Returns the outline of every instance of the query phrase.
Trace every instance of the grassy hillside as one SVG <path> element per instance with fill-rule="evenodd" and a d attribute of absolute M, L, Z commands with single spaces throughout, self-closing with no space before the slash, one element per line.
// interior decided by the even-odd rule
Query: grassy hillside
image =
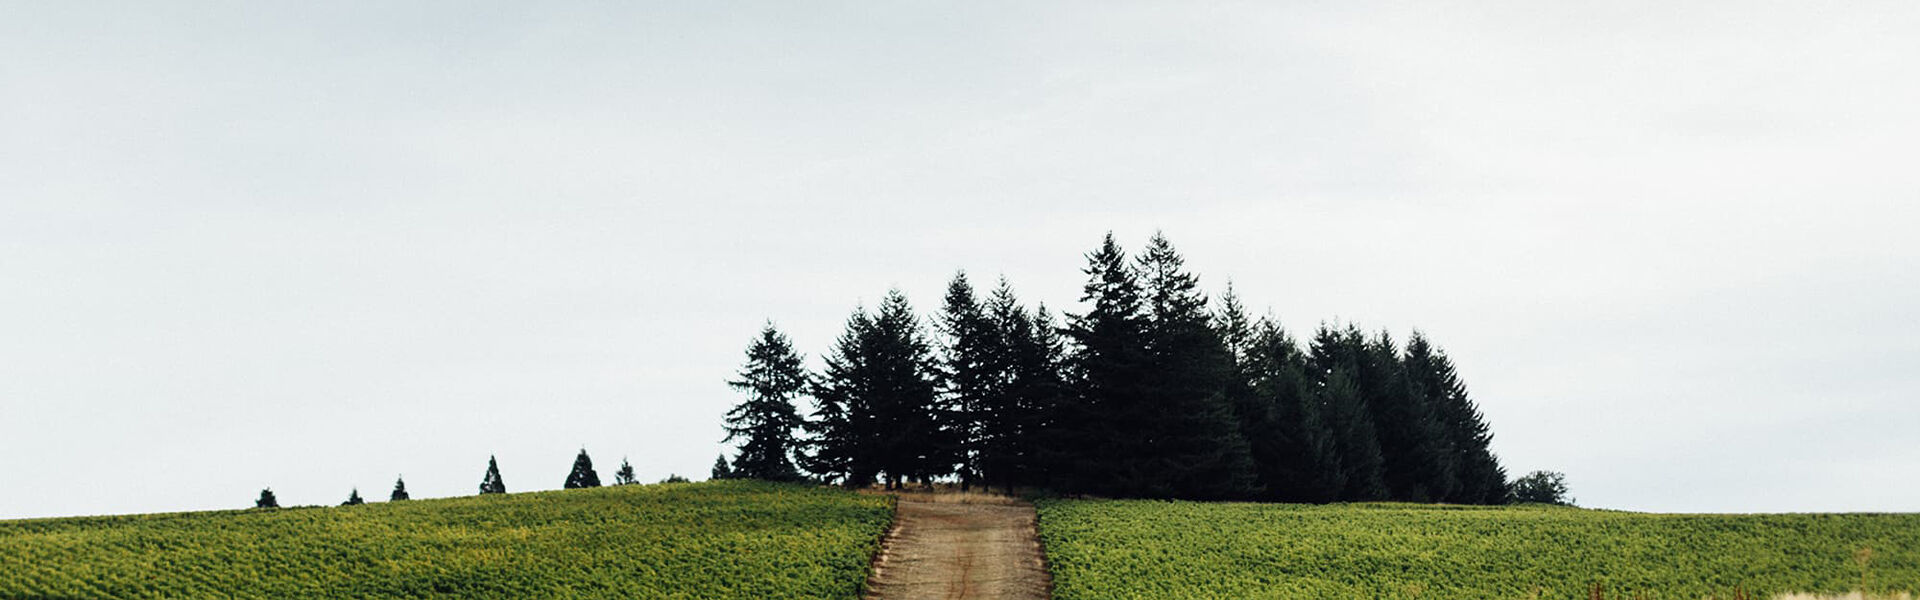
<path fill-rule="evenodd" d="M 1067 600 L 1123 598 L 1588 598 L 1591 584 L 1602 583 L 1609 598 L 1699 599 L 1732 597 L 1737 587 L 1762 599 L 1779 592 L 1842 592 L 1862 585 L 1861 550 L 1871 548 L 1865 571 L 1867 588 L 1876 591 L 1920 591 L 1920 515 L 1660 515 L 1543 507 L 1476 508 L 1386 504 L 1312 506 L 1182 502 L 1046 500 L 1039 503 L 1040 530 L 1055 579 L 1056 598 Z"/>
<path fill-rule="evenodd" d="M 635 486 L 371 504 L 356 506 L 0 521 L 0 598 L 37 597 L 132 598 L 406 598 L 437 594 L 489 598 L 855 598 L 861 588 L 870 556 L 891 517 L 890 499 L 815 487 L 731 481 L 708 483 Z"/>

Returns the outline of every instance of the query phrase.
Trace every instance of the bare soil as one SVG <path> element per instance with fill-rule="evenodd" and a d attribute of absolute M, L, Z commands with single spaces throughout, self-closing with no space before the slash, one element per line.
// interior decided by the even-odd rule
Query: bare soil
<path fill-rule="evenodd" d="M 980 495 L 902 493 L 900 497 L 894 524 L 883 543 L 868 584 L 867 600 L 1048 599 L 1051 591 L 1050 579 L 1037 538 L 1035 510 L 1031 504 L 1012 498 Z"/>

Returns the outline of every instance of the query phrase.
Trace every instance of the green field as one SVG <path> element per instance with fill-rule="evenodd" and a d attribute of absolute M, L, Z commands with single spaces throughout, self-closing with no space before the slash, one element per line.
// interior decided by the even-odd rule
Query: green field
<path fill-rule="evenodd" d="M 891 498 L 807 486 L 729 481 L 708 483 L 630 486 L 327 507 L 0 521 L 0 598 L 406 598 L 436 595 L 491 598 L 857 598 L 871 557 L 892 515 Z"/>
<path fill-rule="evenodd" d="M 1366 504 L 1325 506 L 1147 501 L 1043 500 L 1039 503 L 1040 530 L 1054 577 L 1056 599 L 1379 598 L 1588 598 L 1593 584 L 1602 584 L 1608 598 L 1700 599 L 1733 597 L 1737 589 L 1762 599 L 1781 592 L 1844 592 L 1862 586 L 1861 549 L 1872 548 L 1864 570 L 1868 591 L 1920 591 L 1920 515 L 1842 514 L 1774 515 L 1660 515 L 1539 506 L 1478 507 Z"/>

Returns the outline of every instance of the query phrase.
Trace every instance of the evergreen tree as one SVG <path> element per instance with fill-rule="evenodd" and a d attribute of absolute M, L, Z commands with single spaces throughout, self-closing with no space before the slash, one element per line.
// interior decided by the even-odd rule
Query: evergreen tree
<path fill-rule="evenodd" d="M 727 435 L 723 442 L 743 440 L 730 476 L 781 481 L 799 480 L 800 476 L 793 459 L 801 449 L 795 434 L 804 424 L 792 403 L 809 387 L 810 379 L 803 366 L 803 359 L 794 349 L 789 339 L 768 322 L 747 352 L 747 360 L 737 378 L 728 384 L 748 397 L 727 413 L 725 424 Z"/>
<path fill-rule="evenodd" d="M 1317 402 L 1331 437 L 1337 458 L 1337 478 L 1341 483 L 1340 500 L 1359 501 L 1382 500 L 1387 494 L 1382 469 L 1383 459 L 1369 408 L 1358 379 L 1369 357 L 1365 336 L 1352 326 L 1337 331 L 1324 325 L 1317 332 L 1310 348 L 1308 363 L 1314 371 Z"/>
<path fill-rule="evenodd" d="M 479 493 L 484 494 L 497 494 L 506 492 L 506 488 L 500 474 L 495 457 L 490 456 L 488 466 L 482 481 L 479 486 Z"/>
<path fill-rule="evenodd" d="M 737 476 L 729 466 L 724 455 L 716 456 L 716 460 L 710 471 L 710 480 L 718 480 L 731 479 Z"/>
<path fill-rule="evenodd" d="M 871 316 L 863 309 L 856 309 L 849 318 L 833 352 L 825 358 L 826 370 L 814 386 L 815 407 L 810 418 L 801 424 L 808 435 L 803 445 L 808 449 L 799 459 L 803 468 L 829 482 L 838 482 L 850 487 L 864 487 L 874 482 L 878 471 L 874 458 L 877 441 L 863 434 L 871 428 L 872 410 L 867 404 L 870 395 L 864 392 L 865 381 L 871 378 L 867 345 L 875 326 Z"/>
<path fill-rule="evenodd" d="M 406 489 L 403 477 L 397 477 L 396 482 L 389 498 L 390 501 L 400 501 L 409 500 L 410 496 Z"/>
<path fill-rule="evenodd" d="M 1440 426 L 1426 397 L 1417 390 L 1406 369 L 1399 350 L 1388 333 L 1383 331 L 1367 342 L 1361 380 L 1364 395 L 1374 421 L 1383 459 L 1382 472 L 1390 499 L 1411 502 L 1432 502 L 1445 495 L 1453 482 L 1453 464 L 1444 447 Z"/>
<path fill-rule="evenodd" d="M 1276 449 L 1273 429 L 1276 425 L 1272 400 L 1257 393 L 1257 379 L 1260 373 L 1258 350 L 1259 334 L 1229 281 L 1227 288 L 1217 299 L 1218 308 L 1213 315 L 1213 326 L 1226 348 L 1228 357 L 1231 362 L 1224 381 L 1223 394 L 1234 415 L 1235 423 L 1242 439 L 1247 442 L 1249 458 L 1253 461 L 1253 488 L 1263 489 L 1274 483 L 1267 472 Z"/>
<path fill-rule="evenodd" d="M 986 414 L 991 416 L 982 423 L 983 452 L 989 457 L 984 463 L 990 481 L 1001 484 L 1010 494 L 1016 484 L 1045 484 L 1044 456 L 1047 446 L 1046 431 L 1056 425 L 1060 399 L 1065 387 L 1060 375 L 1063 344 L 1054 321 L 1043 305 L 1029 312 L 1021 307 L 1009 284 L 1003 278 L 987 305 L 988 318 L 1001 344 L 996 367 L 1000 384 L 998 392 L 986 398 Z"/>
<path fill-rule="evenodd" d="M 1245 497 L 1254 491 L 1254 469 L 1226 390 L 1236 367 L 1228 346 L 1213 326 L 1207 299 L 1198 289 L 1198 278 L 1184 269 L 1184 260 L 1165 237 L 1157 232 L 1137 261 L 1148 311 L 1147 346 L 1151 378 L 1143 383 L 1150 402 L 1141 413 L 1150 415 L 1143 441 L 1144 454 L 1158 464 L 1145 490 L 1155 496 L 1166 495 L 1202 499 Z"/>
<path fill-rule="evenodd" d="M 950 453 L 953 447 L 939 413 L 937 364 L 922 325 L 902 292 L 891 290 L 875 316 L 857 309 L 827 362 L 827 369 L 816 388 L 816 417 L 808 423 L 813 450 L 807 461 L 809 470 L 851 486 L 866 485 L 883 473 L 889 490 L 908 480 L 929 483 L 932 478 L 950 474 L 956 462 Z"/>
<path fill-rule="evenodd" d="M 1320 398 L 1309 375 L 1306 356 L 1277 323 L 1270 319 L 1263 319 L 1251 328 L 1254 332 L 1245 351 L 1245 368 L 1252 399 L 1246 403 L 1242 419 L 1264 499 L 1292 502 L 1330 502 L 1337 498 L 1345 483 L 1331 432 L 1322 415 Z"/>
<path fill-rule="evenodd" d="M 1335 499 L 1349 501 L 1370 501 L 1386 499 L 1387 494 L 1381 467 L 1383 459 L 1369 415 L 1359 388 L 1345 367 L 1337 367 L 1318 391 L 1337 459 L 1333 464 L 1338 470 L 1333 479 L 1342 484 Z"/>
<path fill-rule="evenodd" d="M 1470 398 L 1453 365 L 1445 353 L 1432 345 L 1417 331 L 1408 343 L 1406 364 L 1414 388 L 1432 408 L 1444 441 L 1443 450 L 1448 454 L 1453 467 L 1451 472 L 1453 483 L 1443 489 L 1439 501 L 1471 504 L 1495 504 L 1506 502 L 1505 472 L 1490 449 L 1492 433 L 1474 402 Z"/>
<path fill-rule="evenodd" d="M 279 506 L 277 499 L 270 488 L 264 488 L 256 501 L 256 508 L 278 508 Z"/>
<path fill-rule="evenodd" d="M 1004 387 L 1006 355 L 1000 333 L 978 301 L 974 290 L 964 272 L 958 272 L 950 281 L 938 324 L 945 338 L 942 360 L 943 403 L 937 415 L 943 417 L 946 441 L 953 445 L 945 453 L 958 460 L 958 471 L 964 491 L 991 469 L 997 477 L 1005 467 L 1007 458 L 1000 454 L 1002 443 L 993 437 L 1004 433 L 999 426 L 1004 416 Z"/>
<path fill-rule="evenodd" d="M 623 457 L 621 465 L 616 472 L 616 485 L 631 485 L 639 483 L 634 470 L 628 461 L 626 457 Z"/>
<path fill-rule="evenodd" d="M 364 504 L 364 499 L 357 493 L 357 488 L 352 488 L 349 498 L 344 501 L 340 506 L 348 506 Z"/>
<path fill-rule="evenodd" d="M 1085 314 L 1069 315 L 1066 334 L 1074 346 L 1067 365 L 1073 391 L 1063 399 L 1052 438 L 1049 458 L 1053 484 L 1067 490 L 1112 496 L 1140 496 L 1167 492 L 1153 489 L 1152 482 L 1160 469 L 1147 451 L 1153 440 L 1140 435 L 1154 426 L 1153 400 L 1144 393 L 1151 363 L 1147 347 L 1147 321 L 1140 283 L 1124 252 L 1109 231 L 1099 248 L 1085 256 L 1088 262 L 1081 301 L 1089 305 Z"/>
<path fill-rule="evenodd" d="M 582 448 L 577 456 L 572 468 L 563 485 L 563 489 L 575 489 L 600 487 L 601 483 L 593 467 L 592 462 L 586 451 Z"/>

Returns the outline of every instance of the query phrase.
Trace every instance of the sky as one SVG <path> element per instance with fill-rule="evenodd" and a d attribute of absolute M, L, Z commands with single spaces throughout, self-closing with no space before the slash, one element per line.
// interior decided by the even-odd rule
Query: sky
<path fill-rule="evenodd" d="M 1083 256 L 1110 230 L 1129 249 L 1164 231 L 1213 293 L 1231 283 L 1246 303 L 1301 334 L 1326 321 L 1429 337 L 1452 355 L 1496 435 L 1493 447 L 1510 473 L 1561 470 L 1582 506 L 1661 512 L 1920 511 L 1920 238 L 1919 234 L 1920 5 L 1909 2 L 1514 2 L 1066 3 L 1021 2 L 793 3 L 0 3 L 0 518 L 243 508 L 270 485 L 283 504 L 338 504 L 352 488 L 380 500 L 402 474 L 415 498 L 473 494 L 492 454 L 510 491 L 558 489 L 582 447 L 608 479 L 624 456 L 644 480 L 705 475 L 722 445 L 721 416 L 739 398 L 725 385 L 763 322 L 777 323 L 816 366 L 852 310 L 897 287 L 928 311 L 958 269 L 982 283 L 1004 276 L 1026 300 L 1077 311 Z"/>

